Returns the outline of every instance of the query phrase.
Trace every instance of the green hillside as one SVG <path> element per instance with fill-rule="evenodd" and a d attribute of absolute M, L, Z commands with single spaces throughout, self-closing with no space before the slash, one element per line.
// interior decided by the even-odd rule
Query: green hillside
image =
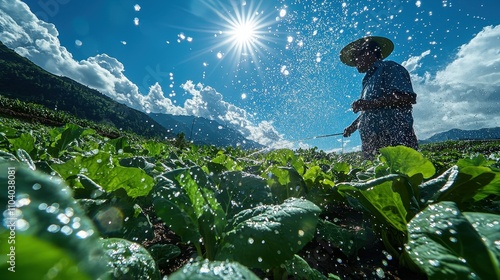
<path fill-rule="evenodd" d="M 51 109 L 65 112 L 78 118 L 92 121 L 97 123 L 115 127 L 121 130 L 134 132 L 147 137 L 174 137 L 147 115 L 137 110 L 128 107 L 115 101 L 99 92 L 65 77 L 56 76 L 37 66 L 27 59 L 22 57 L 4 45 L 0 41 L 0 94 L 6 97 L 39 104 Z"/>

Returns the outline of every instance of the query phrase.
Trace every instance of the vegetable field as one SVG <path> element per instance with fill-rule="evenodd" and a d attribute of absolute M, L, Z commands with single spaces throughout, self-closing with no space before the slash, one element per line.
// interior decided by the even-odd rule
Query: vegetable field
<path fill-rule="evenodd" d="M 417 151 L 402 146 L 385 148 L 374 162 L 362 161 L 357 153 L 340 155 L 324 153 L 315 149 L 303 150 L 245 151 L 233 148 L 202 147 L 183 143 L 133 137 L 106 138 L 89 129 L 72 124 L 54 128 L 2 118 L 0 125 L 0 203 L 3 213 L 0 231 L 0 279 L 323 279 L 500 279 L 500 147 L 498 143 L 467 144 L 468 148 L 446 150 L 441 146 L 428 145 Z"/>

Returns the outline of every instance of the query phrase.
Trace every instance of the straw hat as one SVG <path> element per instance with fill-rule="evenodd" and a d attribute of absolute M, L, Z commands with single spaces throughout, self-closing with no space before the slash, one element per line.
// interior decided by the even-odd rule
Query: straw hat
<path fill-rule="evenodd" d="M 392 52 L 394 48 L 393 42 L 389 39 L 384 37 L 376 36 L 367 36 L 354 41 L 350 43 L 343 48 L 340 53 L 340 60 L 345 64 L 349 66 L 355 66 L 355 61 L 358 51 L 366 47 L 368 43 L 374 42 L 380 47 L 381 51 L 382 59 L 388 57 Z"/>

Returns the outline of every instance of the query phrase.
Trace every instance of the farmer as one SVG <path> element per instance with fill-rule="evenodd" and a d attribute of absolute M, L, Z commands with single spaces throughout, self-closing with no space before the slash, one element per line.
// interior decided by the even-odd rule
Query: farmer
<path fill-rule="evenodd" d="M 358 72 L 366 74 L 362 82 L 362 90 L 360 98 L 351 104 L 354 113 L 360 113 L 356 120 L 344 130 L 343 137 L 349 137 L 354 131 L 359 130 L 362 143 L 362 149 L 364 157 L 372 160 L 380 148 L 389 146 L 404 145 L 416 149 L 418 145 L 416 136 L 413 129 L 412 104 L 416 104 L 416 94 L 413 90 L 409 74 L 405 68 L 396 62 L 382 60 L 390 55 L 394 48 L 392 41 L 384 37 L 370 36 L 362 38 L 350 43 L 341 50 L 340 59 L 344 64 L 357 68 Z"/>

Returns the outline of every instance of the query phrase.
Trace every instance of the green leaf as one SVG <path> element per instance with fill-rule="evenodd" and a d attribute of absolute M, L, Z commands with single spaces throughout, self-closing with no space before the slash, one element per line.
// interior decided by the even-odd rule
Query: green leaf
<path fill-rule="evenodd" d="M 120 138 L 112 139 L 107 141 L 106 144 L 110 145 L 112 148 L 107 150 L 113 150 L 109 152 L 119 153 L 117 154 L 125 153 L 129 153 L 133 151 L 126 137 L 118 137 Z"/>
<path fill-rule="evenodd" d="M 479 166 L 467 166 L 459 169 L 457 166 L 453 166 L 437 178 L 427 181 L 419 186 L 422 201 L 429 204 L 435 202 L 447 200 L 456 202 L 460 205 L 465 202 L 472 201 L 478 201 L 490 195 L 500 195 L 500 176 L 498 172 L 493 172 L 489 167 Z"/>
<path fill-rule="evenodd" d="M 217 156 L 212 159 L 212 163 L 215 163 L 225 167 L 225 169 L 229 171 L 241 171 L 242 169 L 235 160 L 233 160 L 230 156 L 226 155 L 221 151 L 217 154 Z"/>
<path fill-rule="evenodd" d="M 307 262 L 304 259 L 297 255 L 294 255 L 293 259 L 289 260 L 285 262 L 285 268 L 289 275 L 290 275 L 295 279 L 311 279 L 318 280 L 329 279 L 316 269 L 311 268 Z"/>
<path fill-rule="evenodd" d="M 408 147 L 402 146 L 395 147 L 386 147 L 379 150 L 382 155 L 381 161 L 386 162 L 390 169 L 390 173 L 404 174 L 410 177 L 416 174 L 421 173 L 424 178 L 429 178 L 433 176 L 436 172 L 435 168 L 431 162 L 423 157 L 420 153 Z"/>
<path fill-rule="evenodd" d="M 4 161 L 8 162 L 13 161 L 18 161 L 18 160 L 13 154 L 5 152 L 0 150 L 0 162 Z"/>
<path fill-rule="evenodd" d="M 0 236 L 5 236 L 13 222 L 16 226 L 16 237 L 20 238 L 19 243 L 16 239 L 16 250 L 22 253 L 24 260 L 20 260 L 15 269 L 28 271 L 35 268 L 30 259 L 36 260 L 34 255 L 46 253 L 47 259 L 36 259 L 42 262 L 36 266 L 40 269 L 40 277 L 48 272 L 41 270 L 52 267 L 55 265 L 63 270 L 70 269 L 73 265 L 71 259 L 77 264 L 79 270 L 93 279 L 100 278 L 106 269 L 100 264 L 106 259 L 98 242 L 97 231 L 91 221 L 73 198 L 71 190 L 58 178 L 28 169 L 25 165 L 17 162 L 2 162 L 0 166 L 0 186 L 5 186 L 4 191 L 0 192 L 0 205 L 12 205 L 12 201 L 16 202 L 16 208 L 9 207 L 4 213 L 4 221 L 0 227 Z M 55 259 L 61 257 L 62 263 L 54 263 Z M 14 181 L 15 188 L 8 188 Z M 28 277 L 22 279 L 33 279 Z"/>
<path fill-rule="evenodd" d="M 290 166 L 294 168 L 300 175 L 304 174 L 305 170 L 305 165 L 302 157 L 298 157 L 292 150 L 288 149 L 278 149 L 280 150 L 276 150 L 269 152 L 269 154 L 265 157 L 270 161 L 275 162 L 276 165 L 285 166 Z"/>
<path fill-rule="evenodd" d="M 150 163 L 155 161 L 155 159 L 153 158 L 148 158 L 144 157 L 136 156 L 137 157 L 125 158 L 120 159 L 119 164 L 124 167 L 132 167 L 139 168 L 145 171 L 149 174 L 151 175 L 154 170 L 156 164 Z"/>
<path fill-rule="evenodd" d="M 464 168 L 470 166 L 482 166 L 486 167 L 490 166 L 495 163 L 495 162 L 496 161 L 488 160 L 484 155 L 480 154 L 471 158 L 461 159 L 457 162 L 457 166 L 460 168 Z"/>
<path fill-rule="evenodd" d="M 154 258 L 159 265 L 161 264 L 165 264 L 167 262 L 171 259 L 173 259 L 177 257 L 181 254 L 181 250 L 178 246 L 171 244 L 160 244 L 158 243 L 148 248 L 148 250 L 153 258 Z"/>
<path fill-rule="evenodd" d="M 12 146 L 12 151 L 17 151 L 18 149 L 22 149 L 26 151 L 27 153 L 31 153 L 35 148 L 35 139 L 31 134 L 27 133 L 23 133 L 17 138 L 13 138 L 9 139 L 9 141 Z"/>
<path fill-rule="evenodd" d="M 437 200 L 438 196 L 445 190 L 451 186 L 457 179 L 459 171 L 457 166 L 453 166 L 447 170 L 439 176 L 423 183 L 419 186 L 420 200 L 424 203 L 428 204 L 432 203 Z"/>
<path fill-rule="evenodd" d="M 498 263 L 500 264 L 500 247 L 498 243 L 500 242 L 500 216 L 495 214 L 474 212 L 464 212 L 463 214 L 469 221 L 478 232 L 481 236 L 483 241 L 496 257 Z"/>
<path fill-rule="evenodd" d="M 373 215 L 381 222 L 394 228 L 403 233 L 407 232 L 406 223 L 407 211 L 402 200 L 401 195 L 393 190 L 393 181 L 400 177 L 397 175 L 390 175 L 369 181 L 364 184 L 360 183 L 343 183 L 337 187 L 339 192 L 347 194 L 356 199 Z"/>
<path fill-rule="evenodd" d="M 165 223 L 169 226 L 186 241 L 192 242 L 196 245 L 200 243 L 200 235 L 203 239 L 207 257 L 212 259 L 215 252 L 216 243 L 222 236 L 222 232 L 226 223 L 225 213 L 216 198 L 206 175 L 199 167 L 195 167 L 188 169 L 178 169 L 167 173 L 162 176 L 153 193 L 154 203 L 155 210 Z"/>
<path fill-rule="evenodd" d="M 454 202 L 446 201 L 431 205 L 412 219 L 408 225 L 409 233 L 409 239 L 406 249 L 411 259 L 427 274 L 430 279 L 500 279 L 500 263 L 498 259 L 498 251 L 493 244 L 498 239 L 500 230 L 500 215 L 476 213 L 463 215 Z"/>
<path fill-rule="evenodd" d="M 160 279 L 160 274 L 154 259 L 151 256 L 147 250 L 139 244 L 120 238 L 111 238 L 107 239 L 102 239 L 101 243 L 105 252 L 111 261 L 107 265 L 111 269 L 110 273 L 114 279 L 142 279 L 146 280 L 153 279 Z"/>
<path fill-rule="evenodd" d="M 145 149 L 145 154 L 152 157 L 160 155 L 165 151 L 166 151 L 166 145 L 163 143 L 151 140 L 150 140 L 145 143 L 141 146 Z"/>
<path fill-rule="evenodd" d="M 306 200 L 293 198 L 286 200 L 282 205 L 265 205 L 242 211 L 235 216 L 233 220 L 228 226 L 221 247 L 216 256 L 216 260 L 233 260 L 250 267 L 266 269 L 273 268 L 292 258 L 295 254 L 313 238 L 318 220 L 318 216 L 321 211 L 317 206 Z"/>
<path fill-rule="evenodd" d="M 68 123 L 65 127 L 64 131 L 60 134 L 56 136 L 55 141 L 51 146 L 52 147 L 51 151 L 50 151 L 52 155 L 56 157 L 60 155 L 68 146 L 72 142 L 78 139 L 83 136 L 91 134 L 95 134 L 95 131 L 90 129 L 85 129 L 79 126 L 74 124 Z"/>
<path fill-rule="evenodd" d="M 232 172 L 227 172 L 222 174 L 222 178 L 219 186 L 219 190 L 216 196 L 226 213 L 228 219 L 232 218 L 237 213 L 243 210 L 249 209 L 264 204 L 273 204 L 273 200 L 271 190 L 264 178 L 250 174 L 237 171 Z"/>
<path fill-rule="evenodd" d="M 9 126 L 6 126 L 0 125 L 0 133 L 8 138 L 14 138 L 21 132 L 16 129 Z"/>
<path fill-rule="evenodd" d="M 122 187 L 130 197 L 134 198 L 147 195 L 151 190 L 154 185 L 154 180 L 142 170 L 138 168 L 124 167 L 117 164 L 115 159 L 108 153 L 102 152 L 89 157 L 78 156 L 62 164 L 53 164 L 50 166 L 66 179 L 74 175 L 81 174 L 85 175 L 90 178 L 99 185 L 107 192 L 112 192 Z M 72 186 L 82 187 L 78 181 L 69 181 Z"/>
<path fill-rule="evenodd" d="M 7 245 L 0 251 L 1 255 L 0 274 L 0 279 L 73 279 L 77 280 L 92 279 L 90 275 L 79 269 L 78 261 L 77 263 L 68 252 L 49 242 L 34 236 L 20 234 L 15 235 L 15 244 Z M 0 233 L 0 241 L 7 243 L 9 232 Z"/>
<path fill-rule="evenodd" d="M 28 165 L 28 167 L 32 170 L 36 170 L 36 167 L 33 161 L 29 155 L 26 151 L 22 149 L 18 149 L 16 153 L 20 161 Z"/>
<path fill-rule="evenodd" d="M 292 197 L 301 197 L 305 195 L 305 183 L 302 176 L 294 168 L 286 167 L 282 167 L 270 166 L 267 170 L 268 183 L 272 191 L 274 197 L 278 203 L 282 203 L 285 200 Z"/>
<path fill-rule="evenodd" d="M 243 280 L 260 280 L 254 273 L 244 266 L 236 262 L 218 261 L 211 262 L 209 261 L 202 261 L 204 262 L 189 263 L 168 277 L 169 280 L 232 280 L 236 279 Z"/>
<path fill-rule="evenodd" d="M 328 221 L 320 220 L 318 224 L 318 237 L 328 241 L 340 249 L 346 256 L 351 257 L 357 256 L 357 251 L 367 244 L 368 237 L 369 233 L 366 229 L 359 231 L 350 230 L 346 229 Z"/>
<path fill-rule="evenodd" d="M 186 243 L 190 242 L 194 243 L 198 243 L 201 235 L 199 231 L 197 219 L 195 219 L 188 213 L 190 209 L 187 211 L 171 201 L 164 198 L 156 198 L 153 203 L 156 213 L 168 227 L 172 229 L 175 233 L 181 237 L 182 241 Z M 187 204 L 182 206 L 187 207 Z"/>

